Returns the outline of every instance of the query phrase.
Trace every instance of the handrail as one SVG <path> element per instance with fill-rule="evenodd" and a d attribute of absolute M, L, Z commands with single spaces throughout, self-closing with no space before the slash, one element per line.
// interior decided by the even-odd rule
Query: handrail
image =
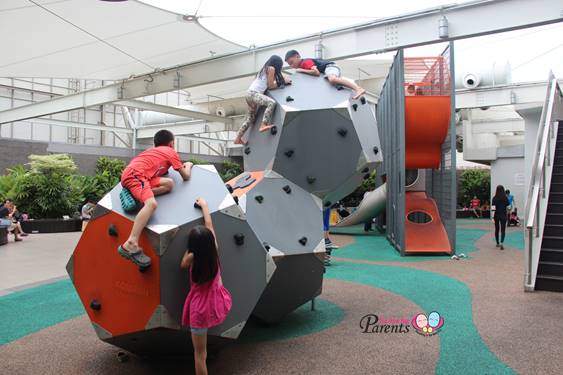
<path fill-rule="evenodd" d="M 528 286 L 532 286 L 533 262 L 533 253 L 534 237 L 538 238 L 540 235 L 542 199 L 546 199 L 546 191 L 549 187 L 546 180 L 547 167 L 552 166 L 552 151 L 551 146 L 555 133 L 553 127 L 554 122 L 553 118 L 556 95 L 561 96 L 561 91 L 557 80 L 552 72 L 550 72 L 548 82 L 546 97 L 542 110 L 538 132 L 536 140 L 534 157 L 532 163 L 532 168 L 525 211 L 526 215 L 525 227 L 528 232 L 528 238 L 526 258 L 526 275 L 525 282 Z"/>

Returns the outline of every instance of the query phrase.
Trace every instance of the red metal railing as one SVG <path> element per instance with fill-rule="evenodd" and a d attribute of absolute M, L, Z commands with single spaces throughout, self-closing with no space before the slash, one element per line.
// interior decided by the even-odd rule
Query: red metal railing
<path fill-rule="evenodd" d="M 418 57 L 404 58 L 404 88 L 406 96 L 449 96 L 450 92 L 451 78 L 449 68 L 449 62 L 447 56 L 438 56 L 436 57 Z"/>

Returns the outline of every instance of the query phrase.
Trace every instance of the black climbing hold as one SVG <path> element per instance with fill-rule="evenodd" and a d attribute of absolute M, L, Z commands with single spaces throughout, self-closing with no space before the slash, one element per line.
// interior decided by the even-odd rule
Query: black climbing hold
<path fill-rule="evenodd" d="M 307 237 L 303 237 L 299 239 L 299 243 L 304 246 L 307 244 Z"/>
<path fill-rule="evenodd" d="M 367 167 L 366 167 L 360 172 L 363 173 L 368 173 L 369 172 L 369 168 Z"/>
<path fill-rule="evenodd" d="M 150 268 L 150 264 L 149 266 L 139 266 L 139 270 L 142 274 L 143 273 L 149 269 Z"/>
<path fill-rule="evenodd" d="M 352 106 L 353 110 L 356 111 L 357 111 L 358 106 L 355 102 Z"/>
<path fill-rule="evenodd" d="M 226 187 L 229 192 L 229 193 L 233 193 L 234 189 L 233 188 L 230 184 L 225 184 Z"/>
<path fill-rule="evenodd" d="M 332 202 L 328 201 L 324 203 L 324 207 L 330 207 L 332 204 Z"/>
<path fill-rule="evenodd" d="M 288 194 L 292 193 L 290 192 L 292 191 L 290 186 L 289 185 L 285 185 L 282 189 Z"/>
<path fill-rule="evenodd" d="M 311 176 L 307 176 L 307 181 L 309 184 L 313 184 L 316 180 L 316 178 Z"/>
<path fill-rule="evenodd" d="M 336 88 L 338 91 L 342 90 L 344 87 L 340 85 L 337 85 Z"/>
<path fill-rule="evenodd" d="M 373 147 L 373 152 L 376 154 L 378 154 L 379 150 L 380 149 L 376 146 Z"/>
<path fill-rule="evenodd" d="M 246 155 L 250 154 L 251 150 L 250 151 L 250 147 L 246 146 L 248 147 L 245 147 L 244 152 Z"/>
<path fill-rule="evenodd" d="M 92 299 L 90 303 L 90 308 L 93 310 L 97 311 L 101 310 L 102 305 L 96 299 Z"/>
<path fill-rule="evenodd" d="M 337 131 L 340 136 L 344 137 L 346 136 L 348 131 L 346 130 L 348 129 L 344 129 L 342 128 Z"/>
<path fill-rule="evenodd" d="M 199 209 L 201 209 L 201 206 L 196 202 L 194 202 L 194 208 Z"/>
<path fill-rule="evenodd" d="M 263 245 L 266 250 L 269 251 L 271 247 L 270 246 L 267 242 L 263 242 Z"/>
<path fill-rule="evenodd" d="M 365 97 L 363 95 L 360 99 L 361 104 L 363 105 L 367 104 L 365 103 L 367 102 Z"/>
<path fill-rule="evenodd" d="M 290 97 L 292 96 L 287 96 L 286 98 L 286 102 L 290 102 L 294 101 L 294 98 Z"/>
<path fill-rule="evenodd" d="M 365 180 L 369 179 L 370 178 L 370 174 L 368 173 L 364 175 L 363 178 Z"/>
<path fill-rule="evenodd" d="M 234 235 L 235 244 L 238 246 L 240 246 L 244 244 L 244 234 L 240 233 L 238 233 Z"/>
<path fill-rule="evenodd" d="M 110 224 L 109 228 L 108 229 L 108 234 L 111 236 L 117 237 L 118 236 L 118 232 L 116 226 L 114 224 Z"/>
<path fill-rule="evenodd" d="M 123 363 L 128 361 L 129 357 L 128 354 L 122 351 L 119 351 L 117 354 L 117 358 L 119 362 Z"/>
<path fill-rule="evenodd" d="M 273 126 L 270 130 L 270 132 L 272 135 L 276 135 L 278 131 L 278 130 L 277 126 Z"/>
<path fill-rule="evenodd" d="M 233 198 L 236 204 L 238 205 L 239 203 L 239 198 L 237 196 L 233 196 Z"/>
<path fill-rule="evenodd" d="M 292 157 L 293 153 L 294 155 L 294 150 L 291 149 L 284 152 L 284 153 L 288 158 Z"/>
<path fill-rule="evenodd" d="M 255 196 L 255 200 L 259 203 L 261 204 L 263 202 L 264 198 L 264 197 L 260 195 L 256 195 L 258 196 Z"/>

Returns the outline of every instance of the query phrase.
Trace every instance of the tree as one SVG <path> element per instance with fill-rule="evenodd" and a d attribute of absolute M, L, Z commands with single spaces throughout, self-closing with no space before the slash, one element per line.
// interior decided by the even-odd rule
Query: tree
<path fill-rule="evenodd" d="M 483 169 L 466 169 L 461 175 L 459 185 L 458 203 L 464 206 L 468 206 L 472 198 L 476 196 L 483 202 L 490 199 L 490 171 Z"/>

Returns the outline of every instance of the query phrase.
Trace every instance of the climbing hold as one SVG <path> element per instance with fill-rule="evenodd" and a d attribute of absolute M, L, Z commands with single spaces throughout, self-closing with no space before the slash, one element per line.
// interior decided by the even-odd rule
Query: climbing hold
<path fill-rule="evenodd" d="M 234 235 L 235 244 L 238 246 L 240 246 L 244 244 L 244 234 L 240 233 L 238 233 Z"/>
<path fill-rule="evenodd" d="M 233 196 L 233 198 L 236 204 L 238 205 L 239 203 L 239 198 L 237 196 Z"/>
<path fill-rule="evenodd" d="M 373 152 L 377 155 L 379 151 L 379 148 L 376 146 L 373 147 Z"/>
<path fill-rule="evenodd" d="M 250 151 L 250 147 L 246 146 L 248 147 L 245 147 L 244 152 L 246 155 L 250 154 L 251 150 Z"/>
<path fill-rule="evenodd" d="M 352 106 L 353 110 L 356 111 L 357 111 L 358 106 L 355 102 Z"/>
<path fill-rule="evenodd" d="M 290 192 L 292 191 L 290 186 L 289 185 L 285 185 L 282 189 L 288 194 L 292 193 Z"/>
<path fill-rule="evenodd" d="M 368 173 L 369 172 L 369 168 L 367 167 L 366 167 L 360 172 L 363 173 Z"/>
<path fill-rule="evenodd" d="M 272 135 L 276 135 L 278 131 L 278 130 L 277 126 L 273 126 L 270 130 L 270 132 Z"/>
<path fill-rule="evenodd" d="M 269 245 L 267 242 L 263 242 L 263 245 L 266 250 L 269 251 L 271 247 Z"/>
<path fill-rule="evenodd" d="M 361 104 L 363 105 L 367 104 L 365 103 L 367 102 L 365 97 L 363 95 L 360 99 Z"/>
<path fill-rule="evenodd" d="M 258 196 L 255 196 L 255 200 L 259 203 L 261 204 L 263 202 L 264 198 L 264 197 L 260 195 L 256 195 Z"/>
<path fill-rule="evenodd" d="M 299 239 L 299 243 L 304 246 L 307 244 L 307 237 L 303 237 Z"/>
<path fill-rule="evenodd" d="M 142 274 L 143 273 L 149 269 L 150 268 L 150 264 L 149 266 L 139 266 L 139 270 Z"/>
<path fill-rule="evenodd" d="M 363 178 L 365 180 L 369 179 L 370 178 L 370 174 L 368 173 L 364 175 Z"/>
<path fill-rule="evenodd" d="M 286 157 L 290 158 L 294 154 L 294 150 L 290 149 L 286 151 L 283 153 L 287 156 Z"/>
<path fill-rule="evenodd" d="M 313 184 L 316 180 L 316 178 L 311 176 L 307 176 L 307 181 L 309 184 Z"/>
<path fill-rule="evenodd" d="M 340 85 L 337 85 L 336 88 L 338 91 L 341 91 L 344 87 Z"/>
<path fill-rule="evenodd" d="M 111 236 L 117 237 L 118 236 L 118 232 L 116 226 L 114 224 L 110 224 L 108 230 L 108 234 Z"/>
<path fill-rule="evenodd" d="M 286 102 L 290 102 L 294 101 L 294 98 L 290 97 L 292 96 L 287 96 L 286 98 Z"/>
<path fill-rule="evenodd" d="M 232 186 L 229 184 L 225 184 L 226 187 L 229 192 L 230 193 L 232 194 L 234 190 Z"/>
<path fill-rule="evenodd" d="M 345 137 L 347 134 L 347 129 L 339 128 L 341 129 L 338 129 L 337 133 L 338 131 L 338 133 L 341 137 Z"/>
<path fill-rule="evenodd" d="M 90 308 L 93 310 L 97 311 L 101 310 L 101 303 L 99 303 L 96 299 L 92 299 L 90 303 Z"/>
<path fill-rule="evenodd" d="M 196 202 L 194 202 L 194 208 L 199 209 L 201 209 L 201 206 Z"/>
<path fill-rule="evenodd" d="M 325 201 L 324 207 L 328 207 L 327 208 L 331 206 L 332 204 L 332 202 L 328 201 L 326 203 Z"/>

